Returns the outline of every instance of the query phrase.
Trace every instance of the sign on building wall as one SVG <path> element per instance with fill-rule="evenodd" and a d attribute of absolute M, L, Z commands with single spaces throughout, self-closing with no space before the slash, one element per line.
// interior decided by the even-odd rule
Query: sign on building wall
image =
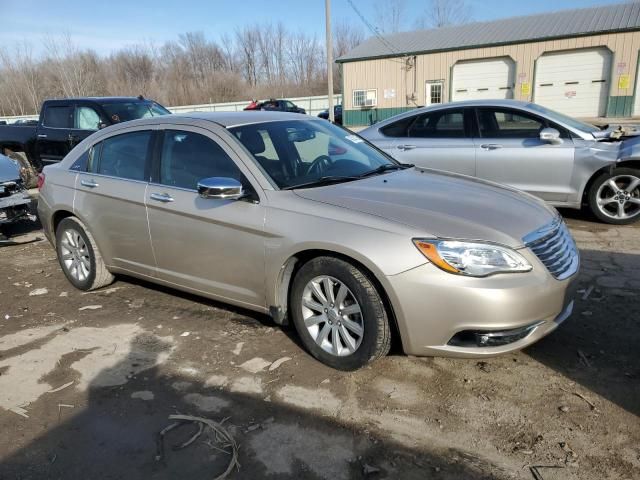
<path fill-rule="evenodd" d="M 623 74 L 619 76 L 618 83 L 618 88 L 621 89 L 625 89 L 629 88 L 630 84 L 630 76 L 627 74 Z"/>
<path fill-rule="evenodd" d="M 523 82 L 520 87 L 521 89 L 521 95 L 524 96 L 529 96 L 531 92 L 531 86 L 529 82 Z"/>

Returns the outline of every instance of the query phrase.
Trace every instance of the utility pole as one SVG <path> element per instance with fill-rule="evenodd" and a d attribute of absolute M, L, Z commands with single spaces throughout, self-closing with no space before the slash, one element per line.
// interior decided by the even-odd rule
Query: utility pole
<path fill-rule="evenodd" d="M 335 120 L 334 116 L 333 77 L 333 52 L 332 41 L 331 18 L 331 11 L 330 0 L 325 0 L 326 30 L 326 55 L 327 59 L 328 93 L 328 108 L 329 120 L 333 123 Z"/>

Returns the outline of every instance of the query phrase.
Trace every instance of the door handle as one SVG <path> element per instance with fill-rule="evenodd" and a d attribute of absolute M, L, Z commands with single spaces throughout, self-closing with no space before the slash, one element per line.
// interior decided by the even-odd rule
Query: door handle
<path fill-rule="evenodd" d="M 484 150 L 494 150 L 499 149 L 503 147 L 503 145 L 499 144 L 483 144 L 479 146 Z"/>
<path fill-rule="evenodd" d="M 417 148 L 417 146 L 415 145 L 398 145 L 396 148 L 403 151 L 409 150 Z"/>
<path fill-rule="evenodd" d="M 95 188 L 99 186 L 100 185 L 93 180 L 81 180 L 81 185 L 84 186 L 91 188 Z"/>
<path fill-rule="evenodd" d="M 38 134 L 37 137 L 41 139 L 45 139 L 47 138 L 47 134 Z"/>
<path fill-rule="evenodd" d="M 166 193 L 161 193 L 163 194 L 157 193 L 151 193 L 150 196 L 151 199 L 154 200 L 166 203 L 174 201 L 173 197 Z"/>

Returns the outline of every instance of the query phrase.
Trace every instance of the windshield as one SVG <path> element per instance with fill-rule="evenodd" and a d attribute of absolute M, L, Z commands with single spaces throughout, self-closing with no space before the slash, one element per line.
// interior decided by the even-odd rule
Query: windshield
<path fill-rule="evenodd" d="M 348 131 L 324 121 L 302 120 L 288 120 L 246 125 L 229 129 L 253 156 L 258 164 L 280 189 L 286 189 L 319 185 L 328 181 L 353 180 L 377 169 L 382 173 L 386 169 L 400 168 L 398 164 L 362 139 Z"/>
<path fill-rule="evenodd" d="M 593 133 L 599 131 L 599 128 L 591 124 L 577 120 L 576 119 L 534 103 L 529 103 L 527 107 L 548 117 L 553 120 L 559 122 L 586 133 Z"/>
<path fill-rule="evenodd" d="M 130 101 L 132 102 L 110 103 L 102 104 L 102 106 L 111 120 L 111 121 L 115 123 L 150 117 L 171 114 L 168 110 L 155 102 L 143 101 Z"/>

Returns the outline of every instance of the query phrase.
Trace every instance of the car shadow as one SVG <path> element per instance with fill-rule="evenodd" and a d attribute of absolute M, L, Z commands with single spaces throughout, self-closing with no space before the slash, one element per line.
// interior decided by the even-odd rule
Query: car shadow
<path fill-rule="evenodd" d="M 589 396 L 583 389 L 590 391 L 614 403 L 631 413 L 640 416 L 640 331 L 638 324 L 640 315 L 640 255 L 591 250 L 581 250 L 581 271 L 577 280 L 578 288 L 573 315 L 562 324 L 556 331 L 525 350 L 526 354 L 575 382 L 577 391 Z"/>
<path fill-rule="evenodd" d="M 194 425 L 181 427 L 167 434 L 159 450 L 159 433 L 173 422 L 167 417 L 172 414 L 189 414 L 222 422 L 239 446 L 239 469 L 232 472 L 229 478 L 336 479 L 364 478 L 443 479 L 475 478 L 482 479 L 511 478 L 511 474 L 485 460 L 457 450 L 408 447 L 386 436 L 375 435 L 367 425 L 346 425 L 335 419 L 334 412 L 295 407 L 279 399 L 277 391 L 266 397 L 268 392 L 244 393 L 232 392 L 232 388 L 207 386 L 192 377 L 169 373 L 160 366 L 132 373 L 123 385 L 113 381 L 124 371 L 135 370 L 141 351 L 133 349 L 124 360 L 100 371 L 89 386 L 85 399 L 71 388 L 48 394 L 29 406 L 30 419 L 26 420 L 16 416 L 11 428 L 3 427 L 3 432 L 13 438 L 11 445 L 22 445 L 0 460 L 0 478 L 24 480 L 46 478 L 85 479 L 190 479 L 213 478 L 222 473 L 229 462 L 228 448 L 207 430 L 189 446 L 178 450 L 174 448 L 188 439 L 198 430 Z M 165 346 L 145 336 L 131 342 L 145 345 L 149 352 L 161 352 Z M 73 377 L 74 371 L 59 364 L 55 376 L 59 381 Z M 153 355 L 144 360 L 155 365 Z M 43 429 L 42 435 L 28 433 Z M 311 396 L 309 402 L 318 403 Z"/>

